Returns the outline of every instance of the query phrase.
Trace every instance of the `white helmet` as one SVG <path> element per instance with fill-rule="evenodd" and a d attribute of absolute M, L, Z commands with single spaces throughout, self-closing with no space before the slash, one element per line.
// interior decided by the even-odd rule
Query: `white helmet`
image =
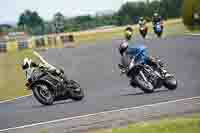
<path fill-rule="evenodd" d="M 31 66 L 32 60 L 27 58 L 28 57 L 24 58 L 23 62 L 22 67 L 23 70 L 27 69 Z"/>
<path fill-rule="evenodd" d="M 154 17 L 157 17 L 158 15 L 158 13 L 156 11 L 154 14 Z"/>

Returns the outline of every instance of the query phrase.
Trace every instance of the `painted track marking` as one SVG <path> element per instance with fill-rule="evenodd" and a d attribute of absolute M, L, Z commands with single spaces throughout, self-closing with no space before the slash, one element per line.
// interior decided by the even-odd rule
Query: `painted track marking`
<path fill-rule="evenodd" d="M 15 98 L 2 101 L 0 101 L 0 104 L 4 103 L 9 102 L 20 99 L 27 97 L 32 96 L 32 94 L 28 94 L 30 95 L 27 95 Z"/>

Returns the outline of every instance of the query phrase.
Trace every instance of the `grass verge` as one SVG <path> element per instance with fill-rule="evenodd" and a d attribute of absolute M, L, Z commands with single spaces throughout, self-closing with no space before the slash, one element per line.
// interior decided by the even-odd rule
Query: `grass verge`
<path fill-rule="evenodd" d="M 194 115 L 194 116 L 183 118 L 167 119 L 159 121 L 153 122 L 146 122 L 130 125 L 126 128 L 118 128 L 110 130 L 107 130 L 96 132 L 93 133 L 200 133 L 200 115 Z"/>
<path fill-rule="evenodd" d="M 200 34 L 200 28 L 198 29 L 190 30 L 190 33 L 195 34 Z"/>
<path fill-rule="evenodd" d="M 25 87 L 26 79 L 25 81 L 25 76 L 21 68 L 20 62 L 22 61 L 24 57 L 29 57 L 35 59 L 33 60 L 37 60 L 37 57 L 35 57 L 32 50 L 28 49 L 28 50 L 19 51 L 15 51 L 6 53 L 1 53 L 0 56 L 0 93 L 0 101 L 14 98 L 20 96 L 22 96 L 30 94 L 31 92 L 26 90 Z"/>
<path fill-rule="evenodd" d="M 77 44 L 88 42 L 92 42 L 115 38 L 124 37 L 124 30 L 126 26 L 122 27 L 119 27 L 104 31 L 100 31 L 96 32 L 95 31 L 89 32 L 77 32 L 73 33 Z M 182 35 L 187 32 L 188 32 L 188 29 L 183 24 L 181 19 L 173 19 L 175 20 L 171 20 L 165 21 L 164 32 L 164 36 L 171 36 Z M 140 35 L 139 30 L 139 26 L 137 25 L 133 25 L 134 32 L 134 36 Z M 147 25 L 149 29 L 149 33 L 147 34 L 153 34 L 152 25 L 153 24 L 149 23 Z"/>

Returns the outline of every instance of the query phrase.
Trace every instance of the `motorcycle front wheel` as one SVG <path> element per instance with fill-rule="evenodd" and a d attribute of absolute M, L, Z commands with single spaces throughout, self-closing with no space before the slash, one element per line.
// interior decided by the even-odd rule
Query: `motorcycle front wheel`
<path fill-rule="evenodd" d="M 139 30 L 140 33 L 143 38 L 145 39 L 147 34 L 147 29 L 146 31 L 142 30 Z"/>
<path fill-rule="evenodd" d="M 141 31 L 141 33 L 140 33 L 143 38 L 145 39 L 146 38 L 146 34 L 148 34 Z"/>
<path fill-rule="evenodd" d="M 54 101 L 54 97 L 52 93 L 49 89 L 47 85 L 43 84 L 37 84 L 33 86 L 32 89 L 34 97 L 42 104 L 45 105 L 52 105 Z"/>
<path fill-rule="evenodd" d="M 136 76 L 135 77 L 135 81 L 140 89 L 145 93 L 153 93 L 154 91 L 154 87 L 150 82 L 146 81 L 144 81 L 140 74 Z"/>

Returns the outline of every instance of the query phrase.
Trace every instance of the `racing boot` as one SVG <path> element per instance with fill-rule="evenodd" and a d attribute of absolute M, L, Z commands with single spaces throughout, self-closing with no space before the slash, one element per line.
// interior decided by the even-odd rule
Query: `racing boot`
<path fill-rule="evenodd" d="M 122 76 L 123 74 L 127 73 L 128 69 L 128 67 L 123 66 L 125 65 L 119 64 L 118 65 L 119 68 Z"/>

